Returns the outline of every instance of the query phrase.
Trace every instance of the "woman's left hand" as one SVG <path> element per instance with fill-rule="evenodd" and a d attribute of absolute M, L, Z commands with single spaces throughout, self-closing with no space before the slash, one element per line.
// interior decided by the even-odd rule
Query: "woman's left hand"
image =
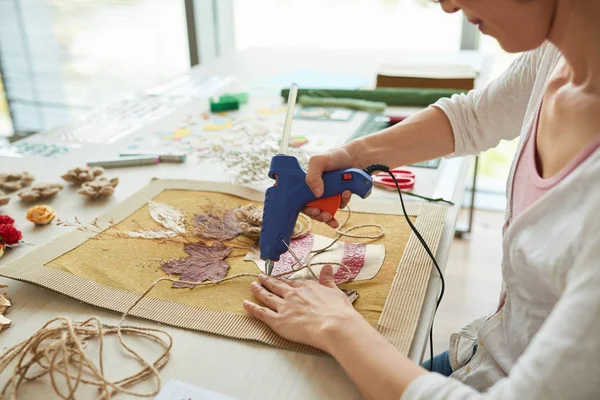
<path fill-rule="evenodd" d="M 333 269 L 329 264 L 322 268 L 320 276 L 320 282 L 310 281 L 298 282 L 286 281 L 263 275 L 259 276 L 259 282 L 252 282 L 251 289 L 255 296 L 267 307 L 263 307 L 249 301 L 243 301 L 244 308 L 252 315 L 265 323 L 281 336 L 292 341 L 312 346 L 328 352 L 339 331 L 343 327 L 348 328 L 348 324 L 362 320 L 360 314 L 356 312 L 347 296 L 336 286 L 333 276 Z"/>

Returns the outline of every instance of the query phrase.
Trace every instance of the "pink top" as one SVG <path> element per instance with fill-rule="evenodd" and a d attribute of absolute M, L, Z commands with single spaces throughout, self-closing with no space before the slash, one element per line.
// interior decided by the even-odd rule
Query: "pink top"
<path fill-rule="evenodd" d="M 532 127 L 532 132 L 528 135 L 515 169 L 512 194 L 512 217 L 513 219 L 519 215 L 533 203 L 572 172 L 577 167 L 591 155 L 600 145 L 600 138 L 593 141 L 580 151 L 578 155 L 558 173 L 550 178 L 544 179 L 539 175 L 536 162 L 537 156 L 536 140 L 541 107 L 541 103 L 537 111 L 536 119 Z"/>

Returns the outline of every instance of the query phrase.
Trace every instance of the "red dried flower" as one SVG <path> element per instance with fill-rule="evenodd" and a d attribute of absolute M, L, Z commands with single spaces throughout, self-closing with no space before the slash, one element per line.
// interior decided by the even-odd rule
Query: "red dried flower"
<path fill-rule="evenodd" d="M 18 243 L 22 238 L 22 233 L 13 226 L 11 225 L 5 224 L 0 226 L 0 239 L 4 242 L 9 245 L 13 245 Z"/>
<path fill-rule="evenodd" d="M 5 224 L 9 225 L 13 225 L 15 221 L 10 217 L 7 215 L 0 215 L 0 225 L 5 225 Z"/>

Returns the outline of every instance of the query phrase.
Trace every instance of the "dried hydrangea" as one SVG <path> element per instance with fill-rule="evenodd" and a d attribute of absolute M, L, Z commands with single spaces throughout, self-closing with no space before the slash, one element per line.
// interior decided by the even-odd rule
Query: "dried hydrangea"
<path fill-rule="evenodd" d="M 70 170 L 61 177 L 66 181 L 73 183 L 78 185 L 83 183 L 92 181 L 104 173 L 104 169 L 101 167 L 90 167 L 86 166 L 84 167 L 78 167 Z"/>
<path fill-rule="evenodd" d="M 245 184 L 257 183 L 268 179 L 268 172 L 270 168 L 271 160 L 280 150 L 279 145 L 274 142 L 265 142 L 244 148 L 234 149 L 222 147 L 214 155 L 224 162 L 228 169 L 237 173 L 236 183 Z M 305 167 L 308 164 L 309 154 L 305 151 L 299 148 L 288 148 L 288 154 L 296 157 L 301 166 Z"/>
<path fill-rule="evenodd" d="M 27 172 L 20 173 L 0 173 L 0 188 L 9 191 L 14 191 L 19 190 L 31 184 L 35 179 L 34 177 Z"/>
<path fill-rule="evenodd" d="M 49 198 L 54 196 L 63 189 L 63 184 L 35 184 L 28 188 L 22 190 L 17 194 L 24 202 L 33 201 L 45 198 Z"/>
<path fill-rule="evenodd" d="M 108 179 L 105 177 L 99 177 L 92 181 L 83 183 L 82 187 L 76 192 L 87 197 L 94 199 L 111 196 L 114 193 L 115 189 L 119 182 L 118 178 Z"/>

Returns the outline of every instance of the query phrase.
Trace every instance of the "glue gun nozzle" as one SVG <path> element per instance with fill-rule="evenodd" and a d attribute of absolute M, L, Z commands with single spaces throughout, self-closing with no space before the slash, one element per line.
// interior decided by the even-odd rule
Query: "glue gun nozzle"
<path fill-rule="evenodd" d="M 266 272 L 268 276 L 271 276 L 273 268 L 274 268 L 274 261 L 270 259 L 266 259 L 265 262 L 265 266 Z"/>

